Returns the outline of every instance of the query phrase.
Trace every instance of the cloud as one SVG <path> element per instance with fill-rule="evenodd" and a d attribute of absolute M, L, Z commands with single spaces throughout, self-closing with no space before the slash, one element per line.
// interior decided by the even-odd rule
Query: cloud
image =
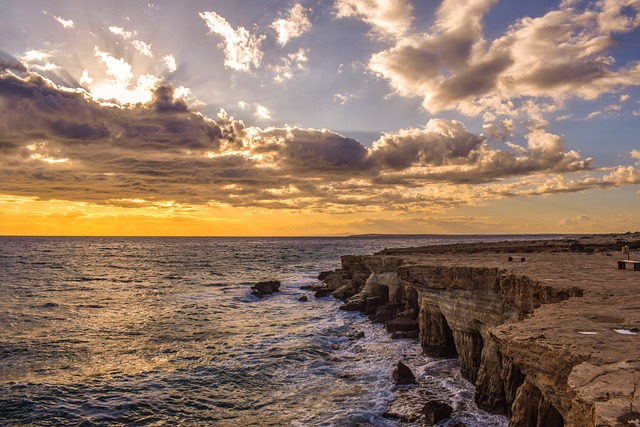
<path fill-rule="evenodd" d="M 103 81 L 92 84 L 85 79 L 87 85 L 92 96 L 96 99 L 112 102 L 119 104 L 134 104 L 139 102 L 144 103 L 150 101 L 152 96 L 152 89 L 158 84 L 159 79 L 153 75 L 134 76 L 131 65 L 121 58 L 117 58 L 106 52 L 102 51 L 96 46 L 93 53 L 106 68 L 106 72 L 109 77 Z"/>
<path fill-rule="evenodd" d="M 495 124 L 491 123 L 487 123 L 483 125 L 483 129 L 487 134 L 488 138 L 491 140 L 499 140 L 503 142 L 507 141 L 509 138 L 513 137 L 514 127 L 514 123 L 512 119 L 502 119 L 499 123 Z"/>
<path fill-rule="evenodd" d="M 93 82 L 93 78 L 90 77 L 89 74 L 88 70 L 83 70 L 83 72 L 79 80 L 79 84 L 82 85 L 89 85 Z"/>
<path fill-rule="evenodd" d="M 286 18 L 281 18 L 274 21 L 271 26 L 277 33 L 277 40 L 279 45 L 284 46 L 292 39 L 299 37 L 311 28 L 311 23 L 307 15 L 310 11 L 297 2 L 289 10 Z"/>
<path fill-rule="evenodd" d="M 46 62 L 49 58 L 53 56 L 53 52 L 41 50 L 28 50 L 21 58 L 21 60 L 28 63 L 37 62 Z"/>
<path fill-rule="evenodd" d="M 639 26 L 640 4 L 635 1 L 621 2 L 613 0 L 595 2 L 585 9 L 577 9 L 567 2 L 537 18 L 522 18 L 510 26 L 504 34 L 491 41 L 484 38 L 483 19 L 496 0 L 444 0 L 437 11 L 435 23 L 428 32 L 414 34 L 398 41 L 396 45 L 373 55 L 369 64 L 370 69 L 388 81 L 392 89 L 401 96 L 422 96 L 424 108 L 431 112 L 454 109 L 473 115 L 488 111 L 511 115 L 518 115 L 518 105 L 535 107 L 527 99 L 538 101 L 544 97 L 558 104 L 571 97 L 592 100 L 605 93 L 611 93 L 622 87 L 640 85 L 640 63 L 633 62 L 617 64 L 610 55 L 610 51 L 620 42 L 615 39 L 617 35 L 635 30 Z M 636 17 L 632 19 L 620 13 L 622 6 L 632 9 Z"/>
<path fill-rule="evenodd" d="M 188 112 L 189 108 L 186 102 L 183 98 L 176 98 L 176 92 L 172 86 L 168 85 L 158 85 L 153 92 L 153 97 L 151 104 L 155 106 L 156 111 L 161 113 L 174 112 Z"/>
<path fill-rule="evenodd" d="M 124 28 L 116 26 L 111 26 L 107 28 L 109 29 L 109 31 L 115 35 L 120 37 L 125 40 L 129 39 L 135 35 L 137 33 L 128 31 L 127 32 Z"/>
<path fill-rule="evenodd" d="M 485 136 L 472 133 L 460 122 L 434 118 L 423 128 L 384 134 L 370 149 L 355 140 L 325 129 L 249 127 L 222 111 L 213 119 L 191 110 L 181 91 L 167 84 L 155 83 L 147 102 L 116 106 L 98 102 L 87 91 L 60 87 L 33 72 L 20 76 L 7 72 L 0 75 L 0 113 L 6 119 L 0 122 L 0 180 L 3 194 L 114 206 L 203 205 L 279 209 L 305 209 L 317 212 L 413 212 L 438 212 L 457 206 L 466 206 L 506 197 L 543 195 L 640 184 L 640 170 L 634 167 L 621 167 L 604 171 L 590 171 L 590 159 L 584 159 L 576 152 L 567 150 L 562 138 L 539 129 L 530 131 L 526 136 L 527 146 L 508 145 L 493 147 L 488 144 Z"/>
<path fill-rule="evenodd" d="M 561 228 L 565 228 L 567 227 L 571 228 L 589 226 L 595 226 L 596 222 L 589 217 L 585 215 L 579 215 L 573 218 L 566 218 L 560 221 L 557 225 Z"/>
<path fill-rule="evenodd" d="M 347 94 L 339 92 L 335 94 L 334 95 L 334 102 L 337 102 L 343 105 L 351 99 L 355 98 L 355 96 L 351 94 Z"/>
<path fill-rule="evenodd" d="M 0 60 L 0 71 L 13 70 L 21 72 L 26 72 L 27 68 L 21 63 L 17 61 L 12 61 Z"/>
<path fill-rule="evenodd" d="M 151 50 L 151 45 L 139 40 L 133 40 L 131 43 L 134 48 L 139 52 L 144 55 L 149 57 L 153 57 L 153 54 Z"/>
<path fill-rule="evenodd" d="M 58 16 L 52 14 L 48 12 L 43 10 L 42 13 L 46 15 L 50 15 L 51 16 L 66 29 L 71 29 L 75 28 L 75 24 L 74 24 L 73 20 L 68 20 Z"/>
<path fill-rule="evenodd" d="M 175 58 L 173 55 L 170 54 L 163 57 L 163 60 L 168 70 L 172 73 L 176 71 L 177 70 L 177 66 Z"/>
<path fill-rule="evenodd" d="M 306 63 L 308 62 L 307 51 L 301 48 L 297 51 L 288 55 L 281 60 L 278 64 L 267 67 L 275 73 L 274 81 L 279 82 L 280 83 L 293 78 L 295 73 L 298 73 L 306 70 Z"/>
<path fill-rule="evenodd" d="M 252 67 L 255 68 L 259 67 L 263 56 L 260 46 L 265 37 L 264 35 L 259 36 L 253 35 L 243 27 L 239 27 L 235 29 L 222 17 L 216 13 L 212 12 L 203 12 L 198 15 L 205 21 L 210 33 L 214 33 L 220 36 L 224 42 L 219 47 L 224 49 L 225 57 L 225 66 L 240 71 L 250 71 Z"/>
<path fill-rule="evenodd" d="M 256 109 L 256 113 L 255 114 L 257 118 L 267 120 L 271 120 L 271 114 L 267 107 L 266 107 L 262 105 L 258 105 Z"/>
<path fill-rule="evenodd" d="M 401 36 L 407 32 L 411 26 L 413 9 L 410 3 L 406 0 L 336 0 L 334 5 L 335 13 L 338 18 L 360 18 L 372 26 L 378 34 L 393 36 Z"/>
<path fill-rule="evenodd" d="M 22 61 L 27 64 L 30 69 L 47 74 L 53 73 L 55 75 L 62 70 L 62 67 L 49 61 L 49 59 L 58 53 L 54 50 L 28 50 L 21 58 Z"/>
<path fill-rule="evenodd" d="M 0 73 L 4 73 L 5 71 L 10 70 L 21 72 L 26 72 L 27 68 L 24 64 L 17 59 L 10 55 L 0 50 Z"/>
<path fill-rule="evenodd" d="M 579 153 L 572 151 L 567 151 L 563 140 L 558 136 L 540 130 L 527 134 L 528 142 L 527 148 L 509 144 L 510 150 L 498 150 L 487 145 L 483 136 L 469 133 L 461 122 L 433 118 L 424 129 L 411 129 L 384 135 L 374 143 L 370 158 L 383 166 L 385 179 L 400 182 L 439 182 L 480 184 L 510 177 L 542 173 L 564 173 L 589 170 L 592 159 L 581 159 Z"/>
<path fill-rule="evenodd" d="M 57 21 L 66 29 L 70 29 L 75 28 L 75 24 L 74 24 L 73 20 L 67 20 L 57 16 L 53 15 L 52 15 L 56 21 Z"/>

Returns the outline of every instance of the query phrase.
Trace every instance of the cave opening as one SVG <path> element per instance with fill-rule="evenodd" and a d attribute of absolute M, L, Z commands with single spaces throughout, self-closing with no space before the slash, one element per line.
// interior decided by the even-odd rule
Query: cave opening
<path fill-rule="evenodd" d="M 452 331 L 445 317 L 442 313 L 437 313 L 433 314 L 425 311 L 421 312 L 420 326 L 421 344 L 424 352 L 429 355 L 435 357 L 454 357 L 458 356 Z"/>

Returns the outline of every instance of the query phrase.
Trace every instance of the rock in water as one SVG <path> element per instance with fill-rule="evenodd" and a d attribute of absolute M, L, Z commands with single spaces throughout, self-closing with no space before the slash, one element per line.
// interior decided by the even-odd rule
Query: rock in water
<path fill-rule="evenodd" d="M 357 333 L 349 336 L 348 338 L 350 341 L 360 339 L 365 337 L 365 333 L 362 331 L 361 331 Z"/>
<path fill-rule="evenodd" d="M 422 411 L 425 416 L 425 426 L 433 426 L 439 422 L 446 419 L 450 417 L 453 410 L 451 406 L 445 403 L 438 401 L 429 401 L 424 407 Z"/>
<path fill-rule="evenodd" d="M 324 281 L 325 277 L 326 278 L 334 272 L 332 271 L 324 271 L 320 273 L 317 278 L 320 281 Z"/>
<path fill-rule="evenodd" d="M 272 280 L 268 281 L 265 281 L 257 283 L 251 287 L 252 291 L 252 294 L 259 298 L 263 298 L 264 296 L 273 294 L 275 292 L 279 292 L 279 288 L 281 284 L 281 282 L 277 280 Z"/>
<path fill-rule="evenodd" d="M 392 373 L 393 377 L 397 384 L 416 384 L 416 379 L 410 368 L 400 361 L 399 361 Z"/>

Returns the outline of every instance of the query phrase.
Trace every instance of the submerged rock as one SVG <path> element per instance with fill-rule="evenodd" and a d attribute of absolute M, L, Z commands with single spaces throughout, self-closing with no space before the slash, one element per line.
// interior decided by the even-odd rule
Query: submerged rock
<path fill-rule="evenodd" d="M 414 375 L 410 368 L 406 366 L 403 362 L 399 361 L 392 373 L 393 377 L 397 384 L 416 384 L 416 380 Z"/>
<path fill-rule="evenodd" d="M 252 291 L 252 294 L 258 298 L 262 298 L 265 296 L 273 294 L 275 292 L 279 292 L 279 288 L 281 284 L 281 282 L 277 280 L 272 280 L 268 281 L 265 281 L 257 283 L 251 287 Z"/>

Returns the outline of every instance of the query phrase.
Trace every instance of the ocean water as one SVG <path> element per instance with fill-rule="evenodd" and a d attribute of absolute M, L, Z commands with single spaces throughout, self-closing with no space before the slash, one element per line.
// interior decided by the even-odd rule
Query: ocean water
<path fill-rule="evenodd" d="M 388 405 L 398 394 L 390 375 L 397 360 L 405 360 L 419 377 L 428 379 L 434 391 L 454 406 L 456 418 L 470 426 L 506 426 L 506 419 L 477 410 L 473 402 L 471 385 L 461 378 L 455 361 L 430 359 L 421 355 L 417 340 L 391 340 L 381 325 L 371 324 L 364 315 L 338 310 L 340 303 L 329 297 L 318 299 L 300 286 L 316 283 L 318 272 L 339 268 L 341 254 L 369 254 L 387 247 L 412 246 L 474 240 L 508 240 L 524 236 L 462 237 L 437 236 L 418 238 L 206 238 L 0 237 L 0 425 L 79 426 L 124 425 L 147 426 L 178 425 L 258 426 L 398 426 L 402 423 L 382 417 Z M 259 300 L 250 294 L 250 286 L 263 278 L 282 280 L 281 293 Z M 351 339 L 362 330 L 365 338 Z M 305 294 L 309 302 L 298 301 Z"/>

